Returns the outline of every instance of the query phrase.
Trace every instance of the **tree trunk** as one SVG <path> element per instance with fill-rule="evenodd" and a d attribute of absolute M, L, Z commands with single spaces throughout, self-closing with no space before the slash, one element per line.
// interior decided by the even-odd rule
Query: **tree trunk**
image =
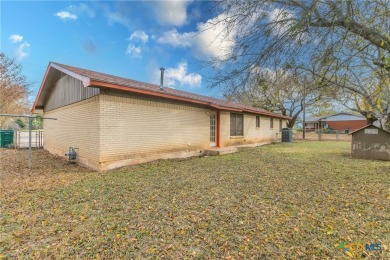
<path fill-rule="evenodd" d="M 384 130 L 388 131 L 390 130 L 388 126 L 389 116 L 390 115 L 385 115 L 382 117 L 378 118 L 378 120 L 380 123 L 380 128 L 384 129 Z"/>
<path fill-rule="evenodd" d="M 294 124 L 295 124 L 296 120 L 292 121 L 294 120 L 290 120 L 289 122 L 288 120 L 287 127 L 289 128 L 293 128 Z"/>
<path fill-rule="evenodd" d="M 297 112 L 292 116 L 290 115 L 292 119 L 288 121 L 287 126 L 289 128 L 293 128 L 294 125 L 298 117 L 302 111 L 303 110 L 300 110 Z"/>

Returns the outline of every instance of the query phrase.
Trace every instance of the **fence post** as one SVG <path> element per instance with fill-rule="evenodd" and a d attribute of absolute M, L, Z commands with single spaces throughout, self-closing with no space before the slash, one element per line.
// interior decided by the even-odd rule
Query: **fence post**
<path fill-rule="evenodd" d="M 43 132 L 41 129 L 40 134 L 40 148 L 43 148 Z"/>
<path fill-rule="evenodd" d="M 31 143 L 32 135 L 31 130 L 32 132 L 32 123 L 33 117 L 29 117 L 29 141 L 28 158 L 28 168 L 31 168 L 32 154 Z"/>

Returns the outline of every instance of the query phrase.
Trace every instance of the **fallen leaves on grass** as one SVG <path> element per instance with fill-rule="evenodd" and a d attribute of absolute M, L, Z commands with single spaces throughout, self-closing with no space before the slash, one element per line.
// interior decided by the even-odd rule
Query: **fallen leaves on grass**
<path fill-rule="evenodd" d="M 278 144 L 242 150 L 238 153 L 218 157 L 196 158 L 185 160 L 166 160 L 99 173 L 94 173 L 52 157 L 43 151 L 34 151 L 34 156 L 46 163 L 42 170 L 45 180 L 39 178 L 39 171 L 31 173 L 21 166 L 16 171 L 12 162 L 4 167 L 13 173 L 6 176 L 13 183 L 3 198 L 1 224 L 3 237 L 0 253 L 9 258 L 49 258 L 53 257 L 102 258 L 215 258 L 237 259 L 250 258 L 272 259 L 291 258 L 342 258 L 344 253 L 333 245 L 343 241 L 347 243 L 381 241 L 385 247 L 389 242 L 389 206 L 388 193 L 389 175 L 380 171 L 389 166 L 388 162 L 357 160 L 348 157 L 349 143 L 300 142 L 292 144 Z M 370 253 L 371 258 L 385 258 L 389 256 L 388 251 Z M 21 180 L 22 185 L 16 185 Z"/>

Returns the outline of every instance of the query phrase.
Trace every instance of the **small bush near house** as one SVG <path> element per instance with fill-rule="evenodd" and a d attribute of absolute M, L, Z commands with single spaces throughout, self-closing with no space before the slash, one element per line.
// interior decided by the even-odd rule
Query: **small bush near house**
<path fill-rule="evenodd" d="M 26 124 L 22 119 L 18 118 L 15 120 L 15 122 L 20 128 L 21 129 L 25 128 L 26 126 Z"/>
<path fill-rule="evenodd" d="M 326 128 L 322 130 L 324 131 L 322 132 L 327 133 L 333 133 L 334 132 L 332 128 Z"/>

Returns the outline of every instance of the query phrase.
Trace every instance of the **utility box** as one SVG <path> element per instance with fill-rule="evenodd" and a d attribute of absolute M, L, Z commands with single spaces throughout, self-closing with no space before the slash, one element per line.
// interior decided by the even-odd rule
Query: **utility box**
<path fill-rule="evenodd" d="M 14 141 L 14 131 L 12 130 L 0 130 L 0 148 L 4 148 L 8 147 L 12 145 Z"/>
<path fill-rule="evenodd" d="M 292 142 L 293 140 L 293 135 L 292 128 L 283 128 L 282 131 L 282 136 L 281 141 L 284 142 Z"/>

